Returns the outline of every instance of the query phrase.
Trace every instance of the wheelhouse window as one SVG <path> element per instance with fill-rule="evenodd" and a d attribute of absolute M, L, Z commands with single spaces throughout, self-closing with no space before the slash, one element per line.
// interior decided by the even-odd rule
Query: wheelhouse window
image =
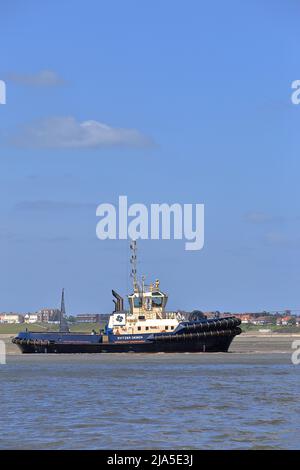
<path fill-rule="evenodd" d="M 138 326 L 137 330 L 138 328 L 138 331 L 141 331 L 141 326 Z"/>
<path fill-rule="evenodd" d="M 156 296 L 158 297 L 152 297 L 152 303 L 153 307 L 162 307 L 163 303 L 163 299 L 164 298 Z"/>
<path fill-rule="evenodd" d="M 141 297 L 134 297 L 134 307 L 137 308 L 141 308 L 142 306 L 142 301 Z"/>
<path fill-rule="evenodd" d="M 170 328 L 167 326 L 165 326 L 165 330 L 168 330 Z"/>

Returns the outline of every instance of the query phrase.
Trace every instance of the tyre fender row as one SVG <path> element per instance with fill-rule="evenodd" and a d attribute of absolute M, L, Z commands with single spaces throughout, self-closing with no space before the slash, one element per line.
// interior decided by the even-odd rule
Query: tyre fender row
<path fill-rule="evenodd" d="M 237 318 L 229 318 L 225 319 L 214 320 L 207 322 L 197 322 L 190 324 L 184 325 L 182 332 L 187 333 L 191 332 L 192 333 L 196 331 L 203 332 L 222 330 L 231 330 L 237 327 L 241 324 L 241 320 Z"/>
<path fill-rule="evenodd" d="M 23 345 L 42 346 L 48 346 L 52 343 L 48 340 L 42 340 L 34 339 L 36 340 L 30 339 L 25 339 L 15 338 L 11 341 L 15 344 L 19 345 Z"/>
<path fill-rule="evenodd" d="M 229 336 L 236 336 L 242 333 L 241 328 L 237 327 L 236 328 L 229 330 L 228 329 L 224 330 L 207 331 L 194 333 L 186 333 L 175 335 L 164 335 L 156 336 L 154 339 L 155 342 L 165 341 L 174 342 L 172 341 L 179 342 L 185 342 L 192 341 L 200 339 L 212 337 Z"/>

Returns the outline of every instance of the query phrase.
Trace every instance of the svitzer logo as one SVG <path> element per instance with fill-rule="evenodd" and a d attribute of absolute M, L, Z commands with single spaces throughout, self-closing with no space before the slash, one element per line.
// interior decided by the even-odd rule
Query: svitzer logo
<path fill-rule="evenodd" d="M 0 80 L 0 104 L 4 105 L 5 103 L 6 105 L 6 85 L 4 81 L 2 80 Z"/>
<path fill-rule="evenodd" d="M 150 204 L 149 210 L 146 205 L 139 203 L 135 203 L 128 206 L 127 196 L 119 196 L 119 204 L 117 208 L 112 204 L 106 203 L 100 204 L 97 208 L 96 213 L 101 219 L 98 223 L 96 229 L 96 235 L 100 240 L 113 239 L 129 239 L 136 240 L 140 239 L 163 240 L 169 240 L 172 238 L 175 240 L 187 240 L 185 244 L 185 249 L 189 251 L 194 250 L 201 250 L 204 245 L 204 204 L 184 204 L 174 203 L 170 205 L 166 203 L 158 204 Z"/>

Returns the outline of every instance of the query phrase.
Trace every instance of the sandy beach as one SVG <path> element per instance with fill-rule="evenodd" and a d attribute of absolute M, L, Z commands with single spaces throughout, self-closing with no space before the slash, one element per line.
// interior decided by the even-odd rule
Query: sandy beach
<path fill-rule="evenodd" d="M 292 350 L 291 345 L 294 340 L 300 340 L 300 334 L 284 334 L 272 333 L 268 334 L 258 333 L 245 333 L 235 338 L 230 348 L 230 352 L 235 353 L 269 353 L 267 354 L 276 353 L 290 353 Z M 6 351 L 8 355 L 16 355 L 21 354 L 17 346 L 11 343 L 11 341 L 14 335 L 8 334 L 0 334 L 0 340 L 4 341 L 6 346 Z"/>

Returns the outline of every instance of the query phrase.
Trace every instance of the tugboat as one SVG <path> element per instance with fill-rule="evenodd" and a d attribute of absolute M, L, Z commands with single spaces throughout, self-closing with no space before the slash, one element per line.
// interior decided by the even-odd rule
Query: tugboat
<path fill-rule="evenodd" d="M 177 312 L 166 312 L 166 305 L 169 297 L 160 288 L 160 283 L 158 279 L 147 287 L 143 276 L 140 283 L 137 277 L 137 251 L 136 242 L 132 240 L 131 245 L 132 254 L 131 259 L 132 267 L 131 274 L 133 281 L 133 292 L 128 296 L 129 310 L 124 310 L 124 299 L 113 290 L 115 308 L 104 330 L 98 334 L 94 330 L 92 334 L 70 332 L 65 317 L 64 290 L 62 296 L 60 315 L 60 332 L 21 332 L 12 340 L 20 349 L 24 353 L 114 353 L 135 352 L 139 353 L 178 352 L 227 352 L 234 337 L 241 333 L 240 320 L 232 316 L 208 319 L 202 312 L 195 311 L 190 314 L 184 314 Z"/>

